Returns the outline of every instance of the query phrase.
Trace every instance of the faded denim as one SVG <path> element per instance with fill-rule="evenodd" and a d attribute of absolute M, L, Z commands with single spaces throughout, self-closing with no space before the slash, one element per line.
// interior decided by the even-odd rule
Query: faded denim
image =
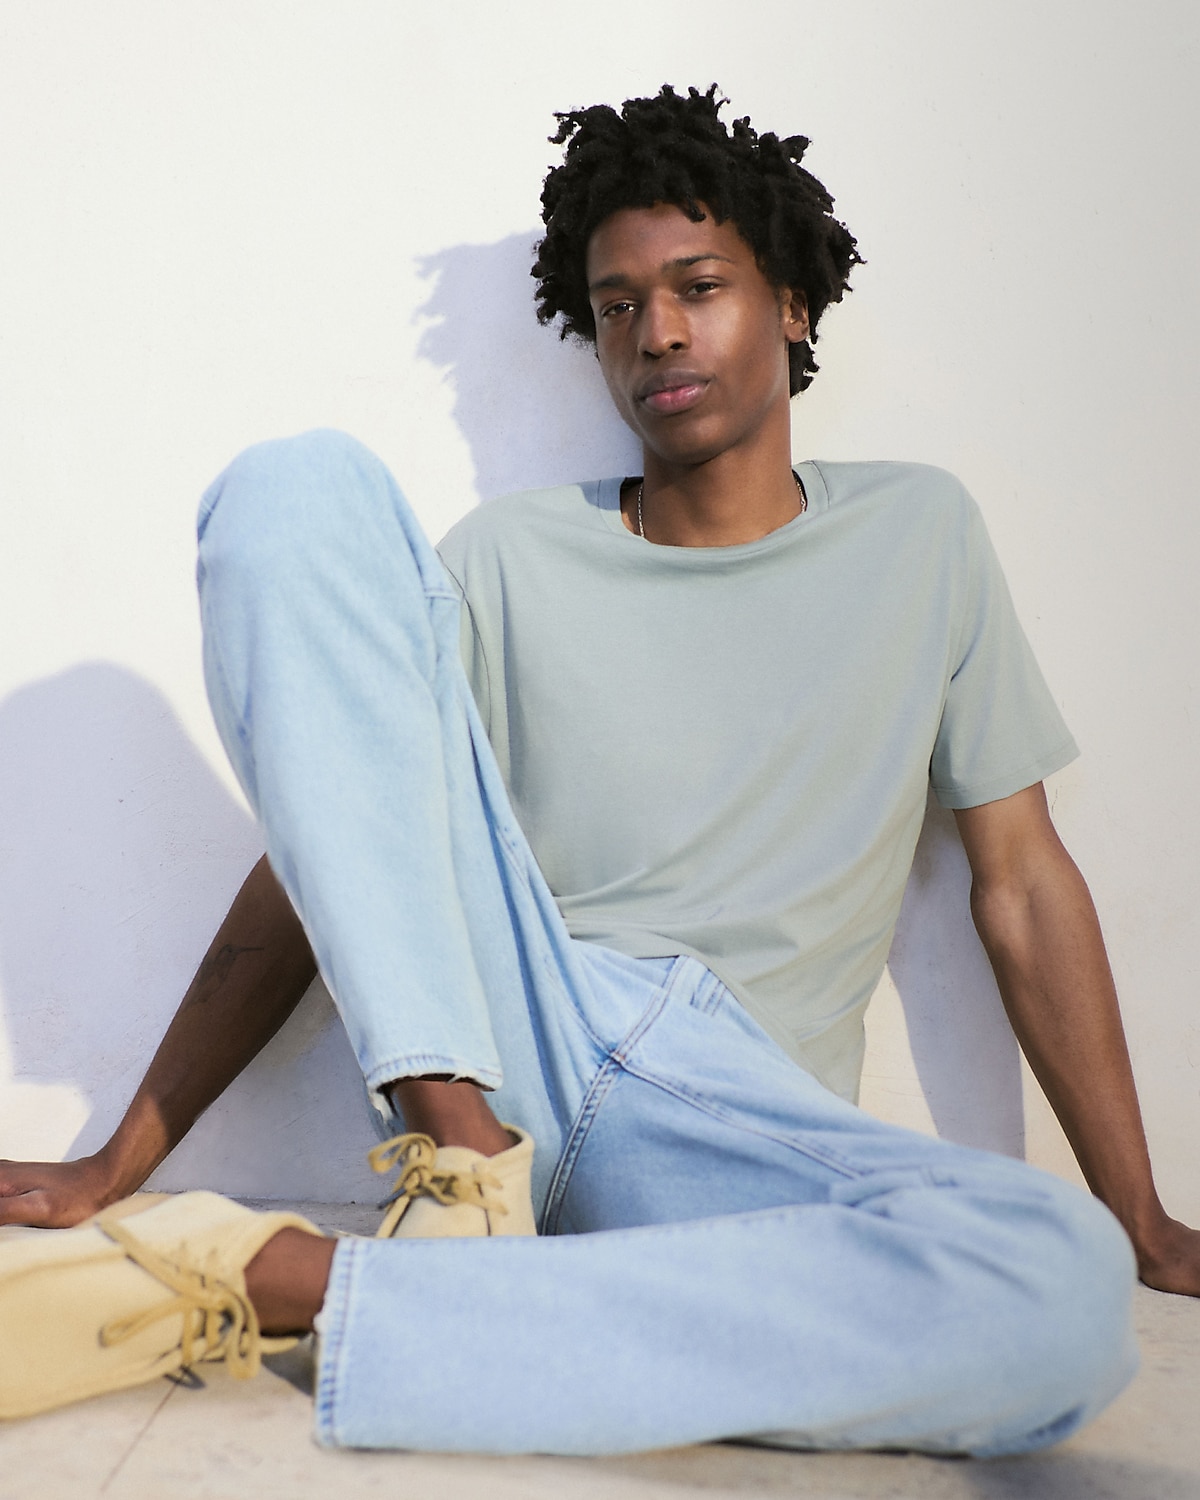
<path fill-rule="evenodd" d="M 982 1454 L 1019 1452 L 1060 1440 L 1105 1406 L 1133 1374 L 1131 1249 L 1115 1220 L 1092 1198 L 1025 1165 L 883 1125 L 826 1091 L 785 1056 L 697 959 L 635 960 L 570 939 L 512 813 L 459 661 L 459 599 L 386 468 L 351 438 L 321 431 L 249 449 L 211 486 L 201 507 L 200 581 L 209 695 L 226 748 L 264 830 L 271 863 L 300 915 L 372 1091 L 398 1077 L 446 1072 L 493 1088 L 496 1113 L 533 1133 L 539 1239 L 340 1242 L 325 1303 L 316 1392 L 316 1436 L 326 1445 L 504 1452 L 608 1453 L 729 1437 L 807 1448 L 889 1447 Z"/>

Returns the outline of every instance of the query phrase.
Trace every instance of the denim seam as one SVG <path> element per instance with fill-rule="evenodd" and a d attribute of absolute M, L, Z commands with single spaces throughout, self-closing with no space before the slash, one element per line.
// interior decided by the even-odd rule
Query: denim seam
<path fill-rule="evenodd" d="M 620 1066 L 610 1055 L 600 1067 L 582 1102 L 561 1153 L 550 1185 L 539 1231 L 542 1234 L 555 1234 L 565 1196 L 579 1155 L 584 1145 L 592 1123 L 613 1084 L 621 1071 Z"/>
<path fill-rule="evenodd" d="M 514 819 L 511 828 L 502 808 L 492 807 L 485 791 L 483 770 L 474 734 L 470 734 L 471 749 L 481 798 L 488 810 L 488 821 L 491 829 L 507 858 L 511 870 L 532 898 L 535 894 L 528 873 L 525 856 L 530 850 Z"/>
<path fill-rule="evenodd" d="M 511 814 L 506 806 L 493 807 L 484 793 L 484 777 L 479 750 L 475 743 L 475 736 L 470 734 L 471 747 L 481 794 L 488 807 L 490 825 L 526 889 L 533 894 L 524 856 L 530 852 L 528 844 Z"/>
<path fill-rule="evenodd" d="M 239 742 L 249 756 L 251 753 L 249 737 L 242 712 L 237 708 L 237 700 L 231 689 L 229 676 L 218 646 L 213 638 L 216 632 L 208 632 L 207 636 L 212 666 L 219 679 L 226 700 L 233 710 L 234 728 Z"/>
<path fill-rule="evenodd" d="M 728 992 L 727 987 L 710 969 L 707 980 L 701 982 L 690 1003 L 700 1014 L 713 1015 L 720 1010 L 724 995 Z"/>
<path fill-rule="evenodd" d="M 336 1410 L 338 1394 L 338 1379 L 346 1337 L 350 1300 L 356 1267 L 356 1243 L 352 1240 L 342 1240 L 336 1248 L 324 1302 L 320 1314 L 321 1327 L 319 1357 L 314 1394 L 314 1428 L 318 1442 L 327 1447 L 338 1446 L 337 1437 Z"/>
<path fill-rule="evenodd" d="M 493 831 L 510 873 L 536 907 L 540 905 L 530 877 L 525 856 L 528 851 L 528 845 L 516 842 L 517 834 L 510 834 L 502 822 L 495 816 L 492 820 Z M 564 980 L 563 969 L 557 952 L 548 952 L 542 947 L 539 954 L 543 970 L 558 989 L 559 998 L 565 1001 L 573 1015 L 596 1048 L 607 1053 L 607 1046 L 592 1028 L 583 1009 Z"/>
<path fill-rule="evenodd" d="M 664 987 L 663 1002 L 651 1017 L 648 1010 L 641 1021 L 612 1053 L 613 1060 L 631 1075 L 671 1095 L 734 1128 L 784 1146 L 849 1178 L 856 1179 L 868 1174 L 853 1166 L 837 1153 L 818 1150 L 785 1134 L 750 1126 L 733 1112 L 721 1108 L 705 1095 L 693 1092 L 684 1085 L 667 1081 L 643 1066 L 639 1066 L 629 1055 L 630 1049 L 640 1039 L 649 1023 L 660 1014 L 672 990 L 681 978 L 680 970 L 688 960 L 682 958 L 672 970 Z M 711 976 L 716 981 L 709 998 L 718 997 L 727 990 L 716 975 Z M 706 1006 L 701 1008 L 701 1013 L 708 1013 Z"/>
<path fill-rule="evenodd" d="M 543 967 L 547 976 L 557 987 L 560 996 L 570 1008 L 574 1019 L 595 1049 L 605 1057 L 611 1055 L 611 1047 L 593 1028 L 584 1008 L 579 1003 L 564 980 L 562 969 L 554 956 L 543 951 L 541 955 Z"/>
<path fill-rule="evenodd" d="M 535 905 L 539 904 L 529 873 L 525 856 L 529 849 L 515 828 L 511 834 L 499 817 L 492 817 L 492 828 L 510 873 Z M 606 1044 L 594 1031 L 577 999 L 572 995 L 570 986 L 564 983 L 563 972 L 556 953 L 549 953 L 542 949 L 539 955 L 545 972 L 557 986 L 561 998 L 567 1002 L 574 1016 L 597 1049 L 604 1052 L 608 1051 Z"/>
<path fill-rule="evenodd" d="M 628 1070 L 623 1059 L 623 1050 L 634 1045 L 663 1010 L 680 982 L 687 959 L 680 958 L 672 967 L 663 984 L 656 989 L 645 1010 L 624 1038 L 609 1051 L 587 1091 L 568 1134 L 551 1182 L 542 1219 L 542 1233 L 554 1233 L 575 1165 L 597 1113 L 620 1072 Z"/>
<path fill-rule="evenodd" d="M 715 1119 L 747 1134 L 757 1136 L 783 1146 L 848 1177 L 856 1180 L 871 1173 L 852 1166 L 836 1153 L 816 1149 L 808 1144 L 802 1144 L 788 1135 L 748 1125 L 736 1113 L 720 1108 L 706 1096 L 693 1093 L 684 1087 L 671 1083 L 624 1058 L 618 1064 L 632 1076 L 675 1097 Z"/>
<path fill-rule="evenodd" d="M 642 1038 L 647 1030 L 662 1013 L 683 981 L 683 976 L 689 964 L 688 957 L 681 957 L 672 966 L 663 983 L 655 992 L 642 1015 L 625 1036 L 612 1050 L 611 1056 L 620 1066 L 625 1066 L 630 1051 Z M 699 964 L 699 960 L 690 960 L 691 963 Z"/>
<path fill-rule="evenodd" d="M 526 888 L 532 895 L 532 886 L 529 879 L 523 855 L 527 847 L 524 843 L 515 826 L 511 830 L 502 815 L 493 811 L 493 824 L 497 837 L 504 848 Z"/>

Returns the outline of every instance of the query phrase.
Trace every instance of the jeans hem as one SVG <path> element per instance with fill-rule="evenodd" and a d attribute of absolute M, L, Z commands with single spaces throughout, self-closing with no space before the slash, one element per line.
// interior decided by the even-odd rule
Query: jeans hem
<path fill-rule="evenodd" d="M 433 1075 L 448 1075 L 451 1081 L 470 1081 L 489 1091 L 498 1089 L 503 1081 L 503 1074 L 498 1068 L 480 1067 L 463 1058 L 448 1054 L 426 1052 L 400 1054 L 374 1067 L 364 1075 L 367 1088 L 371 1095 L 381 1094 L 386 1085 L 396 1081 Z"/>
<path fill-rule="evenodd" d="M 331 1266 L 324 1300 L 319 1317 L 319 1328 L 314 1386 L 314 1438 L 321 1447 L 338 1447 L 336 1412 L 338 1393 L 338 1373 L 343 1357 L 352 1288 L 356 1269 L 355 1244 L 354 1240 L 343 1240 L 337 1245 Z"/>

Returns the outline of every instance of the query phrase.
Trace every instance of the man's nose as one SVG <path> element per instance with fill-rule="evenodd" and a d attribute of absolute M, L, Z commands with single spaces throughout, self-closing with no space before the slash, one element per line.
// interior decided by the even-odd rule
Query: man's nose
<path fill-rule="evenodd" d="M 642 310 L 639 344 L 640 352 L 650 357 L 657 357 L 687 347 L 689 340 L 686 316 L 673 294 L 664 293 L 654 295 L 647 299 Z"/>

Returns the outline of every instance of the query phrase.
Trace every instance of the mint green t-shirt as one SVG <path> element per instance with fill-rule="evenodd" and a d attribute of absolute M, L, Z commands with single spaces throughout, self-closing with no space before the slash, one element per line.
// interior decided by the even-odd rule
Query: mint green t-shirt
<path fill-rule="evenodd" d="M 527 493 L 485 503 L 451 530 L 438 551 L 465 598 L 463 647 L 466 669 L 517 815 L 572 935 L 638 958 L 690 953 L 712 968 L 781 1047 L 836 1093 L 856 1098 L 863 1054 L 863 1012 L 883 970 L 931 784 L 943 805 L 959 809 L 1006 797 L 1064 766 L 1078 753 L 1028 647 L 977 508 L 960 484 L 943 470 L 904 463 L 808 463 L 796 467 L 809 502 L 804 514 L 758 541 L 721 548 L 678 548 L 647 543 L 623 526 L 618 478 Z"/>

